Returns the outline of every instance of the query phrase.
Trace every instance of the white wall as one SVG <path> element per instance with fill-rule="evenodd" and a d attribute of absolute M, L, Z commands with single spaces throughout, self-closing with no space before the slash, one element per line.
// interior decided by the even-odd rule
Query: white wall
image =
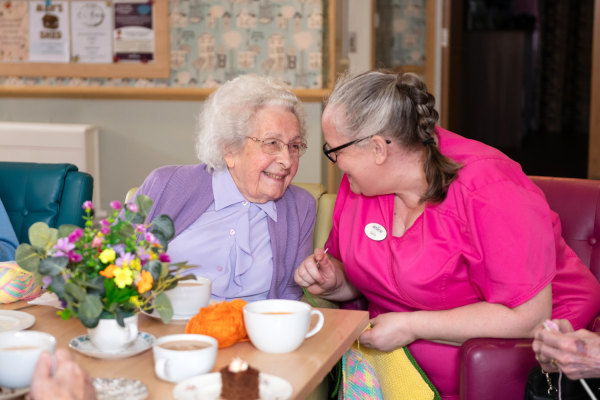
<path fill-rule="evenodd" d="M 103 208 L 108 209 L 108 203 L 113 200 L 122 200 L 130 187 L 139 185 L 150 171 L 160 166 L 172 164 L 191 164 L 197 162 L 194 151 L 194 132 L 196 121 L 202 102 L 133 100 L 58 99 L 54 98 L 0 98 L 0 121 L 15 122 L 78 123 L 99 125 L 100 171 L 102 193 L 101 203 Z M 295 181 L 325 183 L 322 178 L 326 164 L 321 152 L 322 141 L 320 127 L 321 103 L 305 103 L 307 113 L 308 151 L 302 158 Z"/>

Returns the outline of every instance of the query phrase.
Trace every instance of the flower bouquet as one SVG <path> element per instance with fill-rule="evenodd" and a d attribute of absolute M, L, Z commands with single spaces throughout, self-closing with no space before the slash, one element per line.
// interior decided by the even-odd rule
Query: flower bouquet
<path fill-rule="evenodd" d="M 88 328 L 95 328 L 101 319 L 116 319 L 120 326 L 124 328 L 124 318 L 141 311 L 150 312 L 156 310 L 165 324 L 171 320 L 173 312 L 169 299 L 164 292 L 175 287 L 180 280 L 191 279 L 193 275 L 182 276 L 182 272 L 191 267 L 185 263 L 169 265 L 170 259 L 166 253 L 167 241 L 174 236 L 173 221 L 166 215 L 158 215 L 149 225 L 144 222 L 153 202 L 146 195 L 138 195 L 134 201 L 123 206 L 118 200 L 111 202 L 112 214 L 95 226 L 92 215 L 93 205 L 88 201 L 83 204 L 85 225 L 83 229 L 73 225 L 62 225 L 58 229 L 50 228 L 43 222 L 34 223 L 29 230 L 30 244 L 21 244 L 16 250 L 16 261 L 19 266 L 33 274 L 37 284 L 43 286 L 58 296 L 64 307 L 58 314 L 64 319 L 75 316 Z"/>

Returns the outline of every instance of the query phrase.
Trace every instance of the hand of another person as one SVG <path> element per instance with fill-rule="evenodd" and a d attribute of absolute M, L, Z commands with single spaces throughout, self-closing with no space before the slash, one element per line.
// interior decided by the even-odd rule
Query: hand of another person
<path fill-rule="evenodd" d="M 585 329 L 574 331 L 570 323 L 566 320 L 552 320 L 559 326 L 559 331 L 546 330 L 542 325 L 536 330 L 532 347 L 541 366 L 546 372 L 555 372 L 559 369 L 571 379 L 600 377 L 600 336 Z"/>
<path fill-rule="evenodd" d="M 63 349 L 58 349 L 55 353 L 55 363 L 54 367 L 52 355 L 47 352 L 41 354 L 34 371 L 29 398 L 33 400 L 96 400 L 96 394 L 95 389 L 88 374 L 76 363 L 69 352 Z"/>
<path fill-rule="evenodd" d="M 336 268 L 332 261 L 326 255 L 324 249 L 316 248 L 312 256 L 308 256 L 296 270 L 294 276 L 294 280 L 299 286 L 304 287 L 311 293 L 317 295 L 321 295 L 333 292 L 344 283 L 338 278 Z"/>
<path fill-rule="evenodd" d="M 408 321 L 409 313 L 401 312 L 390 312 L 379 315 L 371 320 L 372 328 L 362 333 L 358 340 L 361 345 L 383 351 L 390 351 L 408 345 L 418 338 L 410 330 Z"/>

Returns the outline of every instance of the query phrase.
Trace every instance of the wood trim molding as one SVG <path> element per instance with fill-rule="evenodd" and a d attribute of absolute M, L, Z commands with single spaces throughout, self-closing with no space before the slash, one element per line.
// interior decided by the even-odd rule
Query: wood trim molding
<path fill-rule="evenodd" d="M 600 0 L 595 0 L 594 9 L 594 13 L 592 53 L 590 107 L 589 143 L 588 164 L 588 178 L 600 179 Z"/>

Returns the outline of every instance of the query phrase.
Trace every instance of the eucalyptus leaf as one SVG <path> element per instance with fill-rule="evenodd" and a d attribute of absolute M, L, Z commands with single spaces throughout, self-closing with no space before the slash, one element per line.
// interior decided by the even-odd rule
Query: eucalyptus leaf
<path fill-rule="evenodd" d="M 100 316 L 102 312 L 102 304 L 100 299 L 97 295 L 86 295 L 84 300 L 79 303 L 79 309 L 78 314 L 81 321 L 86 327 L 91 328 L 97 326 Z"/>
<path fill-rule="evenodd" d="M 160 243 L 160 244 L 164 251 L 165 250 L 166 250 L 168 246 L 167 238 L 161 233 L 163 232 L 153 232 L 153 233 L 155 237 Z"/>
<path fill-rule="evenodd" d="M 59 298 L 64 298 L 65 286 L 66 283 L 64 278 L 61 274 L 56 276 L 52 277 L 50 288 Z"/>
<path fill-rule="evenodd" d="M 30 244 L 24 243 L 19 245 L 16 251 L 15 258 L 17 264 L 22 268 L 29 272 L 33 273 L 37 273 L 41 258 L 40 256 Z"/>
<path fill-rule="evenodd" d="M 79 228 L 78 226 L 71 224 L 62 224 L 58 229 L 58 238 L 62 238 L 67 237 L 76 229 Z"/>
<path fill-rule="evenodd" d="M 50 228 L 46 223 L 40 222 L 36 222 L 30 226 L 28 232 L 31 245 L 35 248 L 46 250 L 56 243 L 58 236 L 58 231 L 54 228 Z"/>
<path fill-rule="evenodd" d="M 123 311 L 120 307 L 117 307 L 116 310 L 116 320 L 119 326 L 123 327 L 123 328 L 125 327 L 124 316 L 125 318 Z"/>
<path fill-rule="evenodd" d="M 144 223 L 145 219 L 145 216 L 137 213 L 132 213 L 130 212 L 126 214 L 126 220 L 132 223 L 133 224 L 140 224 Z"/>
<path fill-rule="evenodd" d="M 104 284 L 105 278 L 103 277 L 98 275 L 93 278 L 89 281 L 82 281 L 82 285 L 86 287 L 87 287 L 87 292 L 90 294 L 95 294 L 100 296 L 104 296 L 105 290 Z"/>
<path fill-rule="evenodd" d="M 150 261 L 144 265 L 143 270 L 145 270 L 149 272 L 152 276 L 154 282 L 157 282 L 160 277 L 160 276 L 162 269 L 162 264 L 160 261 L 156 260 L 152 260 Z"/>
<path fill-rule="evenodd" d="M 170 217 L 164 214 L 161 214 L 155 218 L 152 222 L 152 226 L 151 231 L 154 234 L 160 233 L 167 241 L 171 239 L 174 235 L 175 231 L 173 222 Z"/>
<path fill-rule="evenodd" d="M 136 197 L 135 202 L 138 207 L 138 214 L 142 215 L 145 218 L 148 214 L 152 206 L 153 202 L 148 196 L 141 194 Z"/>
<path fill-rule="evenodd" d="M 44 275 L 55 276 L 59 275 L 65 268 L 68 264 L 68 257 L 63 256 L 59 257 L 55 257 L 47 258 L 41 260 L 38 269 L 40 274 Z"/>
<path fill-rule="evenodd" d="M 86 296 L 86 291 L 79 286 L 71 282 L 67 281 L 65 284 L 65 292 L 74 297 L 77 301 L 82 302 L 85 300 Z"/>
<path fill-rule="evenodd" d="M 169 323 L 173 316 L 173 311 L 171 303 L 167 295 L 164 292 L 159 294 L 156 298 L 154 302 L 154 308 L 158 313 L 164 324 Z"/>

